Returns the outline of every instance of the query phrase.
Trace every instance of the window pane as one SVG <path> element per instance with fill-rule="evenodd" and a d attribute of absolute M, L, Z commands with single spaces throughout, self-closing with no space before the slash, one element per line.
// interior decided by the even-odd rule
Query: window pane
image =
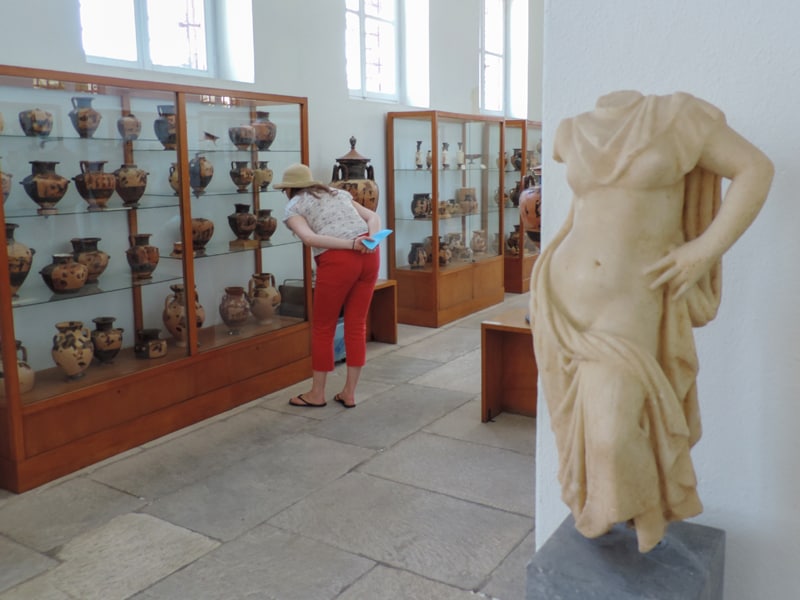
<path fill-rule="evenodd" d="M 204 0 L 147 0 L 148 28 L 150 44 L 150 57 L 153 64 L 162 66 L 183 67 L 201 70 L 207 70 L 205 18 L 204 9 Z"/>
<path fill-rule="evenodd" d="M 386 20 L 395 21 L 395 0 L 365 0 L 365 4 L 364 11 L 366 16 L 377 17 Z"/>
<path fill-rule="evenodd" d="M 496 54 L 503 54 L 503 0 L 484 0 L 485 4 L 484 25 L 484 50 Z"/>
<path fill-rule="evenodd" d="M 395 34 L 394 27 L 390 24 L 372 19 L 365 19 L 365 65 L 366 91 L 392 95 L 396 93 L 395 54 Z"/>
<path fill-rule="evenodd" d="M 361 34 L 359 18 L 357 14 L 346 12 L 346 68 L 348 89 L 355 90 L 361 90 L 361 48 L 360 44 Z"/>
<path fill-rule="evenodd" d="M 503 61 L 502 57 L 490 55 L 485 55 L 484 74 L 484 109 L 491 111 L 503 111 Z"/>
<path fill-rule="evenodd" d="M 509 70 L 511 74 L 509 84 L 509 111 L 511 116 L 520 117 L 526 117 L 528 109 L 528 55 L 529 51 L 528 44 L 528 5 L 527 0 L 513 0 L 510 10 L 510 21 Z"/>
<path fill-rule="evenodd" d="M 346 0 L 346 9 L 349 10 L 355 11 L 359 11 L 359 0 Z"/>
<path fill-rule="evenodd" d="M 120 60 L 137 61 L 137 54 L 135 20 L 134 5 L 133 0 L 80 0 L 80 15 L 82 30 L 82 45 L 86 55 Z"/>

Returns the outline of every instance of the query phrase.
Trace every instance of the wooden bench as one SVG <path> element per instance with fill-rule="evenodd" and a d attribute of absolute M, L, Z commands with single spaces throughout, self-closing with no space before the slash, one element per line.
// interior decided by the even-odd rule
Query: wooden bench
<path fill-rule="evenodd" d="M 525 319 L 527 308 L 516 308 L 504 311 L 481 323 L 481 348 L 482 382 L 481 419 L 485 423 L 504 411 L 528 416 L 536 417 L 537 399 L 537 384 L 538 370 L 533 350 L 531 329 Z"/>
<path fill-rule="evenodd" d="M 397 324 L 397 281 L 390 279 L 380 279 L 376 282 L 367 320 L 367 339 L 385 343 L 396 344 L 398 339 Z"/>

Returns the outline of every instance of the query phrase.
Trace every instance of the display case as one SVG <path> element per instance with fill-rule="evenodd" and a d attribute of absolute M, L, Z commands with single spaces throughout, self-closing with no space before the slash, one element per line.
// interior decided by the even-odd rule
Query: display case
<path fill-rule="evenodd" d="M 310 376 L 310 328 L 304 308 L 311 303 L 309 252 L 279 221 L 285 197 L 270 187 L 272 176 L 294 162 L 307 162 L 307 101 L 303 98 L 209 89 L 0 66 L 0 171 L 5 199 L 2 209 L 5 256 L 0 266 L 0 300 L 3 378 L 0 401 L 0 487 L 20 492 Z M 282 303 L 278 289 L 287 280 L 301 293 L 293 305 Z"/>
<path fill-rule="evenodd" d="M 504 123 L 501 118 L 431 111 L 393 112 L 387 115 L 388 227 L 394 230 L 389 247 L 389 275 L 398 285 L 398 322 L 431 327 L 437 327 L 501 301 L 503 297 L 503 208 L 504 170 L 502 166 Z"/>
<path fill-rule="evenodd" d="M 512 293 L 526 293 L 529 289 L 530 277 L 533 266 L 539 254 L 539 231 L 527 231 L 520 213 L 519 202 L 520 195 L 526 187 L 541 185 L 541 123 L 527 120 L 505 120 L 505 142 L 504 149 L 507 159 L 505 168 L 507 186 L 504 198 L 506 227 L 504 233 L 505 246 L 504 257 L 504 282 L 506 291 Z"/>

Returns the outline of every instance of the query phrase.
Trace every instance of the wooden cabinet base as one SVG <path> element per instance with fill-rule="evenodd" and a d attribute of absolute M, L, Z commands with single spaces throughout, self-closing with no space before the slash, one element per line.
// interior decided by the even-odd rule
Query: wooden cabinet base
<path fill-rule="evenodd" d="M 505 291 L 509 293 L 524 293 L 529 292 L 531 272 L 539 254 L 530 252 L 526 250 L 522 257 L 506 255 L 504 257 L 504 279 Z"/>
<path fill-rule="evenodd" d="M 517 308 L 500 313 L 495 317 L 481 323 L 482 391 L 481 414 L 482 423 L 489 421 L 502 412 L 507 412 L 536 417 L 538 370 L 533 350 L 531 329 L 525 319 L 527 309 Z"/>
<path fill-rule="evenodd" d="M 310 344 L 310 325 L 305 323 L 270 336 L 254 338 L 153 368 L 147 377 L 140 374 L 115 379 L 108 384 L 85 387 L 79 395 L 58 398 L 24 406 L 22 411 L 24 456 L 17 459 L 6 457 L 0 458 L 0 486 L 17 493 L 25 491 L 99 461 L 303 380 L 311 375 Z"/>

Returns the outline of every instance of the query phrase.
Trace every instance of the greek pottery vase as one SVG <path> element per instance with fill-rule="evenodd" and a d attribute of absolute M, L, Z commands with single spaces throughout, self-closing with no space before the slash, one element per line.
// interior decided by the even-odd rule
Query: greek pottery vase
<path fill-rule="evenodd" d="M 194 158 L 189 161 L 189 170 L 190 186 L 196 197 L 204 194 L 207 186 L 210 182 L 214 172 L 214 168 L 211 162 L 201 153 L 197 153 Z"/>
<path fill-rule="evenodd" d="M 523 189 L 519 195 L 519 206 L 522 223 L 525 231 L 539 233 L 541 229 L 541 186 L 536 184 L 535 178 L 531 175 L 527 175 L 523 180 Z"/>
<path fill-rule="evenodd" d="M 166 150 L 175 150 L 177 145 L 176 134 L 176 113 L 174 105 L 158 105 L 157 110 L 159 117 L 154 120 L 154 132 L 157 138 L 162 144 Z"/>
<path fill-rule="evenodd" d="M 478 208 L 478 203 L 476 195 L 476 189 L 472 187 L 465 188 L 456 188 L 456 199 L 459 209 L 462 214 L 473 214 L 477 212 Z"/>
<path fill-rule="evenodd" d="M 497 166 L 499 170 L 505 171 L 508 164 L 508 159 L 507 152 L 502 152 L 498 158 L 496 162 Z"/>
<path fill-rule="evenodd" d="M 108 265 L 110 258 L 108 254 L 98 249 L 98 242 L 102 239 L 98 237 L 85 237 L 83 238 L 72 238 L 70 241 L 73 247 L 73 257 L 75 261 L 86 266 L 88 270 L 86 283 L 96 283 L 100 275 L 104 272 Z"/>
<path fill-rule="evenodd" d="M 253 182 L 254 177 L 254 173 L 252 169 L 248 167 L 248 161 L 231 161 L 231 169 L 229 172 L 231 179 L 236 186 L 238 193 L 246 193 L 250 184 Z"/>
<path fill-rule="evenodd" d="M 417 139 L 416 143 L 415 160 L 415 165 L 417 169 L 422 169 L 424 165 L 422 152 L 421 147 L 422 141 Z"/>
<path fill-rule="evenodd" d="M 408 255 L 408 264 L 413 269 L 423 269 L 427 261 L 427 255 L 422 242 L 411 242 L 411 248 Z"/>
<path fill-rule="evenodd" d="M 137 140 L 141 132 L 141 120 L 131 113 L 120 117 L 117 121 L 117 128 L 121 136 L 123 141 L 128 142 Z"/>
<path fill-rule="evenodd" d="M 427 169 L 431 169 L 433 163 L 432 156 L 432 151 L 429 149 L 426 154 L 426 156 L 425 160 Z"/>
<path fill-rule="evenodd" d="M 268 167 L 268 161 L 257 161 L 256 165 L 253 169 L 254 185 L 261 191 L 266 191 L 273 180 L 273 170 Z"/>
<path fill-rule="evenodd" d="M 5 227 L 7 246 L 7 252 L 11 292 L 15 296 L 27 277 L 30 271 L 35 250 L 14 239 L 14 232 L 18 225 L 14 223 L 6 222 Z"/>
<path fill-rule="evenodd" d="M 181 185 L 180 178 L 180 174 L 177 162 L 172 162 L 169 171 L 168 181 L 170 186 L 174 191 L 176 196 L 180 194 Z"/>
<path fill-rule="evenodd" d="M 183 241 L 177 241 L 173 243 L 173 249 L 171 253 L 170 252 L 170 257 L 175 258 L 183 258 Z"/>
<path fill-rule="evenodd" d="M 115 189 L 122 199 L 125 206 L 137 206 L 146 189 L 148 172 L 140 168 L 134 163 L 123 163 L 120 168 L 114 171 L 116 179 L 116 184 Z"/>
<path fill-rule="evenodd" d="M 240 150 L 250 150 L 255 140 L 255 129 L 251 126 L 237 126 L 228 128 L 229 137 L 236 147 Z"/>
<path fill-rule="evenodd" d="M 20 182 L 31 199 L 39 205 L 38 214 L 48 215 L 57 213 L 56 204 L 62 199 L 66 192 L 69 184 L 69 180 L 55 172 L 57 161 L 30 161 L 32 172 Z"/>
<path fill-rule="evenodd" d="M 11 191 L 12 175 L 8 173 L 4 172 L 0 172 L 0 190 L 2 191 L 3 203 L 5 203 L 8 199 Z"/>
<path fill-rule="evenodd" d="M 160 329 L 154 328 L 145 328 L 136 331 L 134 349 L 134 353 L 137 358 L 148 359 L 160 358 L 167 354 L 167 340 L 160 338 Z"/>
<path fill-rule="evenodd" d="M 465 153 L 463 149 L 463 143 L 458 141 L 458 149 L 456 153 L 456 160 L 457 168 L 461 169 L 465 169 Z"/>
<path fill-rule="evenodd" d="M 15 340 L 16 345 L 17 359 L 16 363 L 17 367 L 19 388 L 19 392 L 23 394 L 29 391 L 34 387 L 35 379 L 35 371 L 28 365 L 27 351 L 20 340 Z M 4 377 L 5 367 L 0 356 L 0 398 L 6 397 L 6 393 L 4 381 Z"/>
<path fill-rule="evenodd" d="M 433 244 L 433 236 L 426 236 L 422 242 L 426 257 L 427 263 L 432 264 L 433 260 L 434 253 Z"/>
<path fill-rule="evenodd" d="M 256 224 L 254 234 L 254 239 L 262 241 L 269 241 L 277 228 L 277 218 L 271 215 L 273 209 L 259 209 L 256 218 Z"/>
<path fill-rule="evenodd" d="M 64 321 L 55 324 L 58 333 L 53 338 L 53 343 L 51 354 L 55 363 L 66 375 L 68 379 L 73 380 L 83 376 L 91 363 L 93 356 L 93 346 L 90 334 L 81 321 Z"/>
<path fill-rule="evenodd" d="M 440 241 L 439 248 L 439 266 L 442 267 L 447 266 L 451 262 L 452 256 L 452 250 L 446 242 Z"/>
<path fill-rule="evenodd" d="M 509 233 L 509 234 L 506 240 L 506 246 L 511 256 L 519 256 L 520 252 L 520 233 L 519 231 L 520 225 L 516 224 L 513 231 Z"/>
<path fill-rule="evenodd" d="M 270 113 L 265 111 L 256 111 L 256 118 L 250 123 L 254 131 L 254 142 L 258 150 L 268 150 L 276 137 L 277 131 L 277 125 L 269 120 Z"/>
<path fill-rule="evenodd" d="M 442 169 L 448 169 L 450 165 L 449 162 L 449 142 L 442 142 L 441 158 L 442 162 Z"/>
<path fill-rule="evenodd" d="M 521 148 L 514 148 L 510 161 L 512 166 L 515 171 L 520 171 L 522 166 L 523 160 L 523 153 Z"/>
<path fill-rule="evenodd" d="M 208 242 L 212 238 L 214 231 L 214 223 L 210 219 L 202 218 L 193 218 L 191 222 L 192 232 L 192 250 L 198 253 L 203 253 Z"/>
<path fill-rule="evenodd" d="M 82 160 L 80 163 L 81 173 L 73 178 L 77 190 L 81 196 L 89 204 L 89 210 L 96 210 L 105 208 L 116 187 L 116 176 L 112 173 L 108 173 L 104 172 L 104 165 L 108 162 L 104 160 L 98 161 L 92 161 Z"/>
<path fill-rule="evenodd" d="M 331 186 L 348 191 L 356 202 L 373 211 L 377 208 L 379 197 L 379 189 L 377 184 L 374 180 L 374 171 L 372 166 L 366 165 L 371 159 L 363 157 L 355 150 L 356 138 L 351 136 L 349 141 L 351 149 L 347 154 L 339 158 L 333 168 Z"/>
<path fill-rule="evenodd" d="M 249 239 L 256 227 L 256 216 L 249 212 L 250 208 L 249 204 L 234 204 L 235 212 L 227 216 L 230 228 L 239 240 Z"/>
<path fill-rule="evenodd" d="M 470 243 L 470 247 L 474 253 L 482 253 L 486 251 L 487 247 L 487 241 L 486 232 L 483 230 L 474 230 Z"/>
<path fill-rule="evenodd" d="M 52 263 L 43 268 L 40 273 L 46 285 L 56 294 L 67 293 L 74 293 L 83 287 L 87 281 L 88 273 L 88 266 L 75 262 L 72 254 L 63 253 L 52 254 Z"/>
<path fill-rule="evenodd" d="M 106 364 L 110 364 L 122 348 L 123 334 L 124 330 L 121 328 L 114 328 L 113 324 L 116 319 L 110 316 L 95 317 L 91 320 L 95 323 L 95 328 L 91 333 L 91 337 L 94 357 L 100 362 Z"/>
<path fill-rule="evenodd" d="M 276 286 L 274 275 L 270 273 L 257 273 L 252 275 L 248 283 L 248 295 L 250 306 L 250 310 L 260 325 L 265 325 L 271 323 L 273 318 L 277 312 L 281 302 L 281 295 Z"/>
<path fill-rule="evenodd" d="M 240 286 L 225 287 L 225 292 L 219 306 L 219 313 L 222 320 L 229 329 L 228 333 L 231 335 L 237 335 L 240 329 L 247 321 L 250 315 L 250 305 L 246 296 L 244 288 Z"/>
<path fill-rule="evenodd" d="M 92 107 L 93 97 L 71 97 L 73 109 L 69 114 L 73 126 L 81 138 L 91 138 L 97 129 L 102 119 L 102 115 Z"/>
<path fill-rule="evenodd" d="M 176 347 L 185 347 L 187 342 L 186 299 L 185 287 L 184 284 L 174 284 L 169 286 L 173 293 L 167 295 L 164 302 L 164 308 L 162 314 L 162 319 L 167 331 L 171 334 L 175 341 Z M 196 289 L 194 295 L 196 325 L 198 329 L 202 326 L 205 320 L 205 310 L 199 302 L 199 298 Z"/>
<path fill-rule="evenodd" d="M 423 218 L 432 216 L 432 206 L 430 194 L 426 193 L 413 193 L 413 199 L 411 203 L 411 211 L 415 219 L 416 218 Z"/>
<path fill-rule="evenodd" d="M 133 279 L 136 281 L 150 279 L 159 262 L 159 249 L 155 246 L 149 244 L 150 233 L 140 233 L 129 236 L 131 247 L 126 250 L 126 257 L 132 272 Z"/>
<path fill-rule="evenodd" d="M 53 125 L 53 116 L 50 112 L 37 108 L 19 112 L 19 119 L 20 125 L 25 135 L 31 137 L 46 137 L 50 135 Z"/>

